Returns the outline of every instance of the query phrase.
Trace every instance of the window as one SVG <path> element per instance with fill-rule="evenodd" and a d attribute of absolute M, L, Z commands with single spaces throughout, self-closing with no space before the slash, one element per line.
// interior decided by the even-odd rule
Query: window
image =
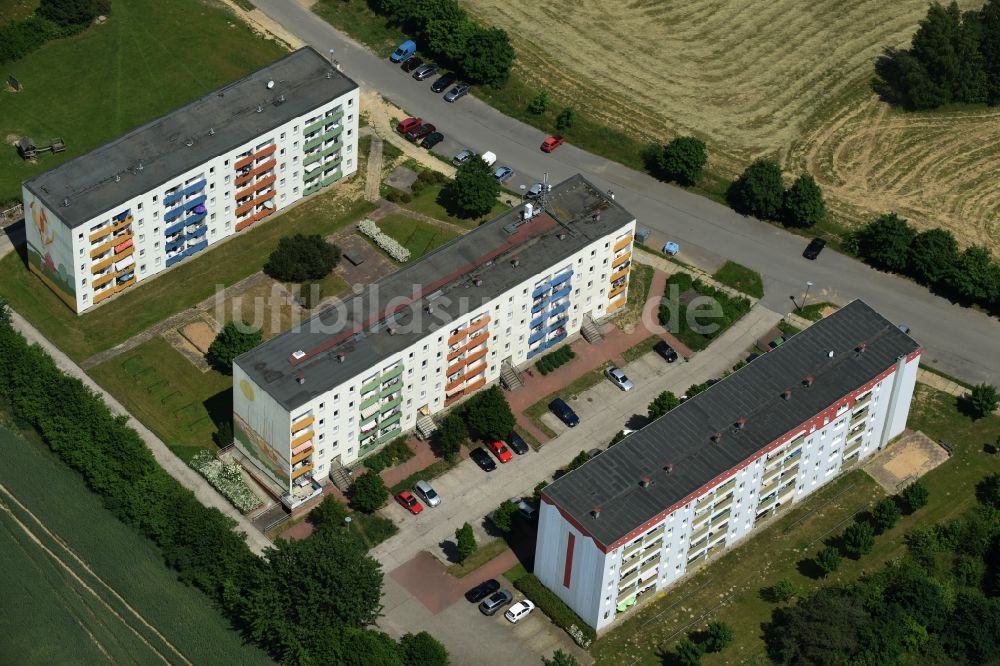
<path fill-rule="evenodd" d="M 140 249 L 139 256 L 144 256 L 145 249 Z"/>
<path fill-rule="evenodd" d="M 145 272 L 146 270 L 146 266 L 145 264 L 141 264 L 140 267 L 140 272 Z"/>
<path fill-rule="evenodd" d="M 280 135 L 281 140 L 282 139 L 285 139 L 286 135 L 283 131 Z"/>
<path fill-rule="evenodd" d="M 86 281 L 85 277 L 84 279 L 81 279 L 81 286 L 86 286 L 87 281 Z"/>
<path fill-rule="evenodd" d="M 209 171 L 210 175 L 212 173 L 214 173 L 214 167 L 210 167 Z"/>
<path fill-rule="evenodd" d="M 161 262 L 161 258 L 157 257 L 155 260 L 155 265 L 159 266 Z"/>
<path fill-rule="evenodd" d="M 318 437 L 319 440 L 323 440 L 325 436 L 322 432 Z"/>
<path fill-rule="evenodd" d="M 224 181 L 224 182 L 228 184 L 230 182 L 231 178 L 231 176 L 230 175 L 226 175 Z"/>
<path fill-rule="evenodd" d="M 144 203 L 140 202 L 137 204 L 137 208 L 138 210 L 142 210 L 143 206 L 143 204 Z M 154 196 L 154 200 L 155 202 L 155 198 Z"/>

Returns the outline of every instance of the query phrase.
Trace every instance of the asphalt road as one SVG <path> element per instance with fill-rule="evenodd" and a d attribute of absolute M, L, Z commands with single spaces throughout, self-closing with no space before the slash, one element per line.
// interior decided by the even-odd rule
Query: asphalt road
<path fill-rule="evenodd" d="M 497 153 L 498 163 L 512 166 L 518 175 L 513 185 L 539 180 L 546 171 L 555 183 L 578 172 L 616 194 L 616 200 L 636 216 L 639 226 L 655 230 L 657 237 L 673 239 L 681 245 L 681 255 L 696 264 L 716 264 L 723 256 L 760 271 L 765 277 L 765 305 L 782 313 L 792 309 L 792 298 L 801 299 L 807 280 L 813 283 L 809 298 L 845 303 L 860 297 L 893 321 L 909 326 L 915 339 L 925 347 L 924 362 L 968 381 L 1000 384 L 1000 323 L 990 317 L 955 305 L 906 280 L 877 272 L 851 258 L 826 250 L 815 263 L 802 258 L 803 239 L 771 225 L 741 216 L 721 205 L 566 144 L 550 155 L 538 150 L 545 134 L 498 112 L 469 95 L 452 105 L 430 91 L 430 81 L 418 82 L 387 61 L 376 56 L 297 3 L 284 0 L 252 0 L 266 14 L 325 55 L 332 48 L 345 73 L 364 86 L 370 86 L 413 115 L 435 124 L 449 139 L 438 147 L 442 152 L 460 145 Z"/>

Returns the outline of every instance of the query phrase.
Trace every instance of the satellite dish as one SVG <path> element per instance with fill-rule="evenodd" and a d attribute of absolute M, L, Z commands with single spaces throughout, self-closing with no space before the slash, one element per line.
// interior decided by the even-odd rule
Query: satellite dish
<path fill-rule="evenodd" d="M 273 80 L 269 80 L 266 85 L 267 89 L 272 89 L 274 86 L 274 82 Z"/>

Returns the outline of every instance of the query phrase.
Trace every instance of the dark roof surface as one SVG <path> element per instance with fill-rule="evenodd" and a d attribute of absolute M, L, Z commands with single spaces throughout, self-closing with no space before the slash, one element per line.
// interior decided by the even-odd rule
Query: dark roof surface
<path fill-rule="evenodd" d="M 328 60 L 309 46 L 298 50 L 201 98 L 27 181 L 24 185 L 70 227 L 78 226 L 130 199 L 146 192 L 195 167 L 356 88 L 355 82 L 332 68 Z M 267 89 L 268 81 L 274 81 L 273 88 Z"/>
<path fill-rule="evenodd" d="M 235 362 L 281 405 L 290 410 L 360 374 L 377 369 L 384 359 L 441 330 L 450 331 L 458 318 L 481 309 L 483 304 L 535 275 L 545 273 L 587 245 L 633 221 L 634 217 L 579 174 L 553 187 L 545 197 L 544 210 L 525 223 L 520 217 L 524 207 L 516 207 L 367 287 L 361 294 L 323 311 L 301 325 L 270 340 L 238 358 Z M 392 334 L 383 322 L 390 313 L 395 313 Z M 305 355 L 295 360 L 296 351 Z"/>
<path fill-rule="evenodd" d="M 794 336 L 779 347 L 755 359 L 750 364 L 705 390 L 547 487 L 542 493 L 607 547 L 722 474 L 735 467 L 889 368 L 900 357 L 918 349 L 917 343 L 859 299 Z M 639 484 L 644 477 L 651 477 L 653 484 L 644 488 Z M 734 426 L 741 417 L 747 421 L 738 433 Z M 802 381 L 812 375 L 813 385 L 806 389 Z M 723 433 L 718 444 L 711 439 L 715 432 Z M 785 401 L 781 394 L 791 388 L 791 398 Z M 601 515 L 595 519 L 591 512 L 599 506 Z M 664 469 L 667 462 L 674 465 L 669 475 Z M 855 351 L 864 342 L 864 352 Z"/>

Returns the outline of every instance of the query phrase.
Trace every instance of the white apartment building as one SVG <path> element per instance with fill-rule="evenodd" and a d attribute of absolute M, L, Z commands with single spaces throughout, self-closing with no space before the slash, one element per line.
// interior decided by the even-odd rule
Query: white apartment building
<path fill-rule="evenodd" d="M 303 48 L 191 103 L 22 184 L 29 268 L 75 312 L 83 313 L 136 284 L 182 262 L 223 239 L 243 231 L 286 206 L 356 171 L 359 106 L 359 87 L 312 48 Z"/>
<path fill-rule="evenodd" d="M 855 301 L 682 404 L 543 490 L 534 568 L 538 578 L 599 632 L 628 612 L 639 596 L 664 590 L 688 572 L 744 539 L 754 528 L 836 477 L 841 471 L 874 453 L 905 428 L 921 352 L 916 342 L 861 301 Z"/>
<path fill-rule="evenodd" d="M 234 428 L 237 448 L 263 473 L 292 509 L 316 495 L 331 474 L 343 474 L 345 467 L 413 427 L 430 430 L 429 417 L 503 376 L 509 382 L 517 382 L 515 368 L 579 332 L 582 327 L 622 307 L 626 302 L 635 220 L 623 208 L 579 175 L 551 188 L 541 200 L 511 210 L 369 286 L 367 290 L 239 357 L 234 364 Z"/>

